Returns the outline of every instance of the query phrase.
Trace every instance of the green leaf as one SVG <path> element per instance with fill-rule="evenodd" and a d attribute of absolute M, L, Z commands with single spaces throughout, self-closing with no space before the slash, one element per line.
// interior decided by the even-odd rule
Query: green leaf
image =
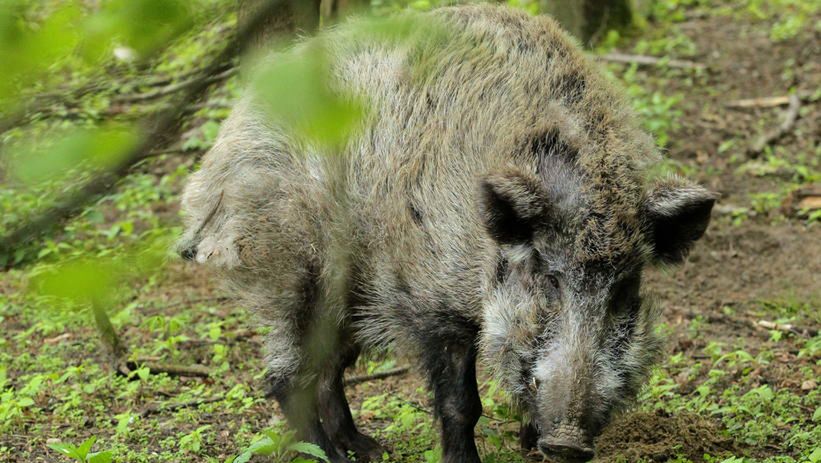
<path fill-rule="evenodd" d="M 113 451 L 104 451 L 100 452 L 89 454 L 87 460 L 88 463 L 111 463 L 113 460 Z"/>
<path fill-rule="evenodd" d="M 77 453 L 81 456 L 84 461 L 89 453 L 96 440 L 96 436 L 91 436 L 80 444 L 77 448 Z"/>
<path fill-rule="evenodd" d="M 77 449 L 74 445 L 65 443 L 53 443 L 48 445 L 48 447 L 56 451 L 64 454 L 72 458 L 82 461 L 85 459 L 78 454 Z"/>
<path fill-rule="evenodd" d="M 304 442 L 296 442 L 288 445 L 288 450 L 298 453 L 306 454 L 314 457 L 326 462 L 330 462 L 324 451 L 317 445 L 312 443 Z"/>
<path fill-rule="evenodd" d="M 117 285 L 115 284 L 117 271 L 115 266 L 100 261 L 88 260 L 79 260 L 64 264 L 38 276 L 34 283 L 40 294 L 53 296 L 71 301 L 77 304 L 84 304 L 106 299 Z"/>
<path fill-rule="evenodd" d="M 29 407 L 35 403 L 32 398 L 24 397 L 20 398 L 17 402 L 17 406 L 21 408 Z"/>
<path fill-rule="evenodd" d="M 251 444 L 248 448 L 245 453 L 248 453 L 254 455 L 270 456 L 276 451 L 278 450 L 278 446 L 267 437 L 265 437 Z"/>

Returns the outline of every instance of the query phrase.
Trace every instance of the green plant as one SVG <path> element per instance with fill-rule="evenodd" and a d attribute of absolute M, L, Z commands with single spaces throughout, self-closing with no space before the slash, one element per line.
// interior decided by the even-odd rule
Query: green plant
<path fill-rule="evenodd" d="M 293 463 L 304 463 L 320 461 L 329 462 L 325 453 L 321 448 L 314 444 L 305 442 L 295 441 L 293 432 L 283 432 L 273 429 L 267 429 L 262 432 L 262 436 L 253 443 L 236 457 L 229 458 L 228 463 L 247 463 L 253 455 L 272 457 L 274 461 L 290 461 Z M 297 455 L 309 455 L 314 459 L 307 459 Z"/>
<path fill-rule="evenodd" d="M 180 449 L 185 452 L 195 453 L 199 453 L 205 438 L 204 435 L 205 431 L 211 428 L 211 425 L 204 425 L 183 436 L 179 440 L 178 445 Z"/>
<path fill-rule="evenodd" d="M 48 444 L 49 448 L 68 456 L 75 461 L 85 463 L 111 463 L 113 460 L 113 452 L 109 450 L 100 452 L 89 452 L 96 441 L 96 436 L 91 436 L 80 444 L 75 446 L 69 443 L 56 443 Z"/>

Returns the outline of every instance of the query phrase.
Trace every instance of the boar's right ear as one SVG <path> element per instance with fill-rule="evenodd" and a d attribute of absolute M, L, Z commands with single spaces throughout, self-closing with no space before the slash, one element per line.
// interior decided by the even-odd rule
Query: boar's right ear
<path fill-rule="evenodd" d="M 649 194 L 645 204 L 645 210 L 648 219 L 649 235 L 656 260 L 665 263 L 678 263 L 684 260 L 695 242 L 702 237 L 710 221 L 711 211 L 718 196 L 697 185 L 677 179 L 672 179 L 656 186 Z"/>
<path fill-rule="evenodd" d="M 479 204 L 481 217 L 491 237 L 501 244 L 523 244 L 531 241 L 537 222 L 542 218 L 546 208 L 546 196 L 543 188 L 536 179 L 528 177 L 518 172 L 508 171 L 489 175 L 481 181 Z"/>

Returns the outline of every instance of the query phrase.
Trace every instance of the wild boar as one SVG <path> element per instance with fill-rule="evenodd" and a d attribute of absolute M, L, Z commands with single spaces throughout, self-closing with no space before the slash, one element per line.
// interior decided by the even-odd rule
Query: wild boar
<path fill-rule="evenodd" d="M 187 230 L 179 245 L 181 256 L 212 267 L 270 327 L 267 364 L 271 389 L 299 437 L 321 445 L 333 462 L 348 462 L 348 450 L 360 460 L 380 459 L 381 445 L 356 430 L 343 389 L 343 372 L 364 351 L 391 349 L 417 359 L 434 395 L 434 411 L 441 425 L 443 461 L 450 463 L 480 462 L 473 431 L 482 409 L 476 381 L 477 357 L 498 377 L 527 418 L 522 440 L 546 454 L 563 460 L 585 460 L 594 456 L 593 441 L 614 412 L 634 397 L 660 350 L 653 328 L 658 311 L 641 296 L 642 271 L 648 264 L 681 262 L 707 228 L 716 195 L 681 178 L 650 178 L 650 166 L 661 161 L 653 140 L 640 129 L 626 99 L 553 20 L 500 7 L 464 6 L 427 12 L 422 21 L 440 24 L 447 34 L 420 34 L 407 41 L 369 41 L 346 25 L 323 33 L 331 63 L 329 87 L 370 102 L 361 127 L 331 155 L 270 118 L 251 92 L 235 107 L 197 173 L 192 174 L 182 198 Z"/>

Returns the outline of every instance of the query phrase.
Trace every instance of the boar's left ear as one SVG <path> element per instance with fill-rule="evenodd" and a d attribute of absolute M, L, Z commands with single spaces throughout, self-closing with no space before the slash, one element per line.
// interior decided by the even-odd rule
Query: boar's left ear
<path fill-rule="evenodd" d="M 704 234 L 709 223 L 712 208 L 718 196 L 697 185 L 674 179 L 658 185 L 649 193 L 645 206 L 645 211 L 648 219 L 649 233 L 656 259 L 665 263 L 678 263 L 684 260 L 695 242 Z"/>
<path fill-rule="evenodd" d="M 482 180 L 480 187 L 480 194 L 479 203 L 481 218 L 491 237 L 501 244 L 525 244 L 532 240 L 535 227 L 545 212 L 547 205 L 545 191 L 536 179 L 515 171 L 505 171 L 489 175 Z"/>

